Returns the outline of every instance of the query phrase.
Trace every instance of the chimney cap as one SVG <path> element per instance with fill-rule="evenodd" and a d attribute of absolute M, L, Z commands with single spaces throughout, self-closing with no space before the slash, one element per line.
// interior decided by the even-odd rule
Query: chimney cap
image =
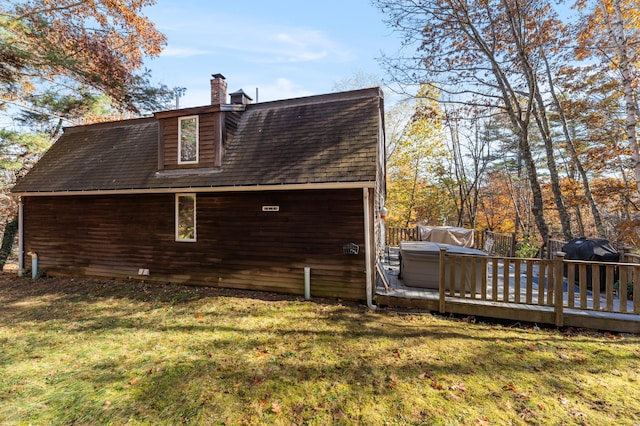
<path fill-rule="evenodd" d="M 238 95 L 242 95 L 248 99 L 251 100 L 253 99 L 245 93 L 243 89 L 240 89 L 235 92 L 231 93 L 230 96 Z"/>
<path fill-rule="evenodd" d="M 220 73 L 215 73 L 217 74 L 212 74 L 212 77 L 215 79 L 219 78 L 224 80 L 226 78 Z"/>

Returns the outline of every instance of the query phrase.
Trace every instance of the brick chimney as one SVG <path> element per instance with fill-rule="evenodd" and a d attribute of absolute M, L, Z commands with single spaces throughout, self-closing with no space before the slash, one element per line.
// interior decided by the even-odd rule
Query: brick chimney
<path fill-rule="evenodd" d="M 227 84 L 223 75 L 218 73 L 212 75 L 213 79 L 211 81 L 211 104 L 214 105 L 226 104 L 227 92 Z"/>

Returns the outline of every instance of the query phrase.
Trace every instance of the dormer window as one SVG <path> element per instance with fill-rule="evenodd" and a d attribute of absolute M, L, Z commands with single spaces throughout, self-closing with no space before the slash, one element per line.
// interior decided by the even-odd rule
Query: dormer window
<path fill-rule="evenodd" d="M 178 136 L 178 164 L 194 164 L 199 162 L 199 121 L 198 116 L 179 117 Z"/>

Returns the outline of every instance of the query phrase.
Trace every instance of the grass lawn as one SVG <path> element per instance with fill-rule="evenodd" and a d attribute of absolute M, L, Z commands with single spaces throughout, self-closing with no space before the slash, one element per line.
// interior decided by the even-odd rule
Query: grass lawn
<path fill-rule="evenodd" d="M 640 337 L 583 330 L 540 329 L 524 324 L 500 325 L 421 314 L 368 309 L 360 305 L 330 300 L 303 301 L 295 298 L 270 294 L 114 281 L 49 278 L 34 281 L 8 274 L 0 275 L 0 425 L 88 424 L 139 425 L 177 424 L 376 425 L 615 424 L 640 425 Z"/>

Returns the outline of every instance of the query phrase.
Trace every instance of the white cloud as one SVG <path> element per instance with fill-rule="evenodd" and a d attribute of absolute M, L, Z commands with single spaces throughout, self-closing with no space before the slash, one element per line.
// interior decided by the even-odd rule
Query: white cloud
<path fill-rule="evenodd" d="M 258 87 L 259 102 L 264 102 L 274 100 L 286 99 L 309 96 L 314 94 L 310 91 L 302 88 L 297 84 L 290 80 L 285 78 L 277 78 L 274 83 L 262 85 Z"/>
<path fill-rule="evenodd" d="M 160 55 L 166 57 L 177 57 L 181 58 L 197 56 L 207 55 L 211 54 L 211 51 L 196 48 L 192 47 L 187 47 L 167 46 Z"/>
<path fill-rule="evenodd" d="M 285 63 L 300 62 L 311 62 L 328 59 L 340 61 L 351 56 L 341 44 L 333 40 L 322 31 L 312 30 L 301 28 L 281 28 L 264 27 L 255 28 L 253 34 L 248 34 L 254 41 L 251 45 L 251 51 L 258 56 L 254 60 L 270 63 L 279 62 Z"/>
<path fill-rule="evenodd" d="M 168 57 L 184 57 L 208 55 L 219 55 L 231 52 L 234 56 L 252 63 L 289 63 L 312 62 L 323 60 L 329 60 L 338 62 L 353 59 L 354 55 L 348 51 L 346 47 L 323 31 L 292 26 L 270 25 L 259 22 L 244 25 L 240 32 L 236 21 L 225 20 L 214 25 L 207 25 L 200 22 L 193 22 L 188 26 L 181 26 L 179 39 L 170 37 L 168 45 L 162 55 Z"/>

